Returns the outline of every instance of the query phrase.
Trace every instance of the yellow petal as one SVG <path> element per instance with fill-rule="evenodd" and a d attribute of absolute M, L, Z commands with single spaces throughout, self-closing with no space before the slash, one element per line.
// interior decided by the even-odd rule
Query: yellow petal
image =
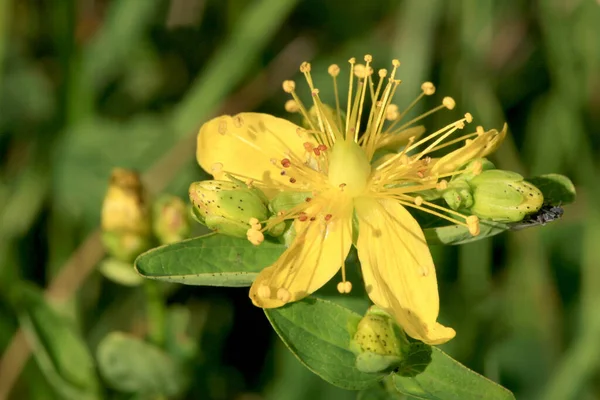
<path fill-rule="evenodd" d="M 435 164 L 431 168 L 431 174 L 440 174 L 452 172 L 467 162 L 473 159 L 484 157 L 496 150 L 505 138 L 507 131 L 507 125 L 505 124 L 501 132 L 494 129 L 483 133 L 473 140 L 469 142 L 462 147 L 448 154 L 437 160 L 434 160 Z"/>
<path fill-rule="evenodd" d="M 197 150 L 196 154 L 198 162 L 205 171 L 213 175 L 214 164 L 219 164 L 223 171 L 262 182 L 269 186 L 274 186 L 278 183 L 289 186 L 289 178 L 280 175 L 281 167 L 273 165 L 272 160 L 279 161 L 290 156 L 290 152 L 303 159 L 304 155 L 303 143 L 307 141 L 306 133 L 299 135 L 299 127 L 289 121 L 266 114 L 254 113 L 241 113 L 232 117 L 227 115 L 218 117 L 207 122 L 201 127 L 197 137 Z"/>
<path fill-rule="evenodd" d="M 337 199 L 327 195 L 314 198 L 311 203 L 316 203 L 306 210 L 306 214 L 309 219 L 303 222 L 296 220 L 294 224 L 297 233 L 296 237 L 291 245 L 272 266 L 265 268 L 259 275 L 250 289 L 250 297 L 255 305 L 264 308 L 272 308 L 279 307 L 291 301 L 296 301 L 316 291 L 333 277 L 343 264 L 348 253 L 352 240 L 351 231 L 352 209 L 351 200 L 340 196 L 339 191 L 336 191 Z M 281 288 L 290 295 L 286 302 L 277 297 Z M 309 221 L 312 216 L 316 217 L 315 221 Z M 330 213 L 332 217 L 325 217 Z"/>
<path fill-rule="evenodd" d="M 403 206 L 391 200 L 377 200 L 369 198 L 358 198 L 355 203 L 359 224 L 359 232 L 357 248 L 367 292 L 373 302 L 391 314 L 408 335 L 429 344 L 441 344 L 455 337 L 455 331 L 436 322 L 439 311 L 439 300 L 435 269 L 430 252 L 421 229 L 417 222 Z"/>

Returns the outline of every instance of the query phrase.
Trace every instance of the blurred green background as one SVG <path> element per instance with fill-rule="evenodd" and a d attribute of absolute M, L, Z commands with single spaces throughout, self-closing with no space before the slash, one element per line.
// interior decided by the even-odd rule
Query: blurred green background
<path fill-rule="evenodd" d="M 300 79 L 298 64 L 309 59 L 322 94 L 329 91 L 326 69 L 334 61 L 344 68 L 349 57 L 373 54 L 376 68 L 388 68 L 393 57 L 403 62 L 398 75 L 403 82 L 395 98 L 401 108 L 417 96 L 421 82 L 431 79 L 439 89 L 429 100 L 433 106 L 445 95 L 452 95 L 458 102 L 456 115 L 427 119 L 430 128 L 469 111 L 486 129 L 509 123 L 510 136 L 493 158 L 498 167 L 530 176 L 554 172 L 571 176 L 579 192 L 576 203 L 566 206 L 564 219 L 543 228 L 508 233 L 469 245 L 433 249 L 440 282 L 442 322 L 457 329 L 457 337 L 442 348 L 458 360 L 515 392 L 518 399 L 600 399 L 600 166 L 600 3 L 595 0 L 412 0 L 408 1 L 276 0 L 0 0 L 0 345 L 3 355 L 0 367 L 0 399 L 64 399 L 42 367 L 27 355 L 28 344 L 17 330 L 19 326 L 13 293 L 25 280 L 46 289 L 46 296 L 69 321 L 94 355 L 103 336 L 118 329 L 142 338 L 147 332 L 146 310 L 147 295 L 143 287 L 129 288 L 108 281 L 94 269 L 103 256 L 98 230 L 101 206 L 111 169 L 116 166 L 139 169 L 151 193 L 169 192 L 186 198 L 188 183 L 206 177 L 195 162 L 195 134 L 202 123 L 215 114 L 257 110 L 285 117 L 282 79 Z M 191 349 L 192 380 L 181 399 L 354 399 L 357 394 L 332 387 L 300 365 L 278 340 L 261 310 L 251 306 L 246 289 L 164 286 L 170 317 L 186 319 L 186 338 Z M 102 380 L 104 398 L 141 398 L 117 391 Z M 66 341 L 56 348 L 69 349 L 73 341 Z M 78 362 L 66 355 L 66 366 Z"/>

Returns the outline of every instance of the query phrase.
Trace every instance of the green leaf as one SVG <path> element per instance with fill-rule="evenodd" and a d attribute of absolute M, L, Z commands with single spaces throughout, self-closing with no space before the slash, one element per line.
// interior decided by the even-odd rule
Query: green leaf
<path fill-rule="evenodd" d="M 548 174 L 526 179 L 540 189 L 544 196 L 544 203 L 554 205 L 558 205 L 572 203 L 575 199 L 576 192 L 572 181 L 566 176 L 558 174 Z"/>
<path fill-rule="evenodd" d="M 216 234 L 207 235 L 156 248 L 140 255 L 135 262 L 135 267 L 139 274 L 147 278 L 191 285 L 222 286 L 237 287 L 250 286 L 259 272 L 267 266 L 275 262 L 285 249 L 284 245 L 265 241 L 259 246 L 252 245 L 248 240 Z"/>
<path fill-rule="evenodd" d="M 366 389 L 359 392 L 356 399 L 359 400 L 404 400 L 405 398 L 392 387 L 390 388 L 386 387 L 386 385 L 378 384 Z"/>
<path fill-rule="evenodd" d="M 468 228 L 458 225 L 450 225 L 441 227 L 424 229 L 424 232 L 426 240 L 429 245 L 437 245 L 441 244 L 446 245 L 457 245 L 472 242 L 494 236 L 505 231 L 510 227 L 506 224 L 484 220 L 480 220 L 480 232 L 478 236 L 473 236 L 469 233 Z"/>
<path fill-rule="evenodd" d="M 265 310 L 267 317 L 282 340 L 294 355 L 309 369 L 331 384 L 350 390 L 360 390 L 368 388 L 383 378 L 387 374 L 379 373 L 364 373 L 355 368 L 356 355 L 348 349 L 350 342 L 361 316 L 330 301 L 310 297 L 298 302 L 291 303 L 283 307 Z"/>
<path fill-rule="evenodd" d="M 119 332 L 113 332 L 106 336 L 98 346 L 97 353 L 98 366 L 103 377 L 109 386 L 120 391 L 167 396 L 174 396 L 186 389 L 189 380 L 186 371 L 175 361 L 159 348 L 127 334 Z"/>
<path fill-rule="evenodd" d="M 491 400 L 505 400 L 514 399 L 513 394 L 505 388 L 465 367 L 437 348 L 432 346 L 432 360 L 424 372 L 414 377 L 404 377 L 398 374 L 394 375 L 394 382 L 397 390 L 403 394 L 421 399 L 438 400 L 478 400 L 482 399 Z"/>
<path fill-rule="evenodd" d="M 84 341 L 77 330 L 63 317 L 48 304 L 39 289 L 27 284 L 21 284 L 15 291 L 15 297 L 19 320 L 29 342 L 40 369 L 61 398 L 77 400 L 91 400 L 99 398 L 97 377 L 95 371 L 93 359 Z"/>

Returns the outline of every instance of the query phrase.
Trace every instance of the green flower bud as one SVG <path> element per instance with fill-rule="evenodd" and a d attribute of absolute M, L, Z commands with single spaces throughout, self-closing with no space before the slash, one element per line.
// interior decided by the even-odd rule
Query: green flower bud
<path fill-rule="evenodd" d="M 276 214 L 283 211 L 287 211 L 293 208 L 302 203 L 310 200 L 312 196 L 312 192 L 295 192 L 285 191 L 277 194 L 269 203 L 268 207 L 270 211 L 274 214 Z"/>
<path fill-rule="evenodd" d="M 109 254 L 118 260 L 129 263 L 133 261 L 138 255 L 151 247 L 150 214 L 148 197 L 138 174 L 134 171 L 121 168 L 115 168 L 112 173 L 108 188 L 103 202 L 101 222 L 103 244 Z"/>
<path fill-rule="evenodd" d="M 219 181 L 212 180 L 192 183 L 189 189 L 189 196 L 194 208 L 194 214 L 198 220 L 209 228 L 227 235 L 245 238 L 247 232 L 251 227 L 249 222 L 252 217 L 264 222 L 268 217 L 267 202 L 263 193 L 259 190 L 248 186 L 241 182 Z"/>
<path fill-rule="evenodd" d="M 141 235 L 136 233 L 120 232 L 106 232 L 102 232 L 102 242 L 108 254 L 117 260 L 128 263 L 132 263 L 138 255 L 147 250 L 152 246 L 152 242 L 149 236 Z"/>
<path fill-rule="evenodd" d="M 500 170 L 488 170 L 472 178 L 469 183 L 472 189 L 474 202 L 469 211 L 481 218 L 496 221 L 507 221 L 514 222 L 521 221 L 527 214 L 537 212 L 542 206 L 544 199 L 541 191 L 518 174 L 513 172 Z"/>
<path fill-rule="evenodd" d="M 165 194 L 160 197 L 153 205 L 153 231 L 155 235 L 159 240 L 161 244 L 168 244 L 183 240 L 190 234 L 190 224 L 188 210 L 186 205 L 182 199 L 176 196 Z"/>
<path fill-rule="evenodd" d="M 471 191 L 471 187 L 469 185 L 466 180 L 457 180 L 455 181 L 451 181 L 448 186 L 448 189 L 444 190 L 442 196 L 450 208 L 454 210 L 471 207 L 473 205 L 474 201 Z"/>
<path fill-rule="evenodd" d="M 356 366 L 360 371 L 371 373 L 386 371 L 390 371 L 400 366 L 404 357 L 403 348 L 408 348 L 408 341 L 403 333 L 394 321 L 391 316 L 375 306 L 372 306 L 358 324 L 356 332 L 350 344 L 350 349 L 357 355 L 356 362 Z"/>
<path fill-rule="evenodd" d="M 115 168 L 112 172 L 108 188 L 104 199 L 102 208 L 101 227 L 104 232 L 119 232 L 136 233 L 142 235 L 150 235 L 150 217 L 148 196 L 137 172 L 121 168 Z"/>

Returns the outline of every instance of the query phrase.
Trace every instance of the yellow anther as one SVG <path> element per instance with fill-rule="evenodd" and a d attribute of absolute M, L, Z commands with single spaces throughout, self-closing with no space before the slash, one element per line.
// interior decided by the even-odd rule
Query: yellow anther
<path fill-rule="evenodd" d="M 286 111 L 292 113 L 296 113 L 300 111 L 300 108 L 295 100 L 291 99 L 287 101 L 286 100 L 285 107 L 284 105 Z"/>
<path fill-rule="evenodd" d="M 399 60 L 395 59 L 392 60 L 392 65 L 395 67 L 399 67 L 401 64 Z"/>
<path fill-rule="evenodd" d="M 464 116 L 467 123 L 471 123 L 473 120 L 473 118 L 471 114 L 467 112 Z"/>
<path fill-rule="evenodd" d="M 386 77 L 388 72 L 387 69 L 381 69 L 378 71 L 378 75 L 382 78 Z"/>
<path fill-rule="evenodd" d="M 446 180 L 442 180 L 436 183 L 436 189 L 440 191 L 447 189 L 448 185 L 448 182 Z"/>
<path fill-rule="evenodd" d="M 291 80 L 285 80 L 282 85 L 284 91 L 288 93 L 292 93 L 295 89 L 295 82 Z"/>
<path fill-rule="evenodd" d="M 367 62 L 372 62 L 372 55 L 368 54 L 364 56 L 364 61 Z"/>
<path fill-rule="evenodd" d="M 396 120 L 400 115 L 399 111 L 398 106 L 394 104 L 391 104 L 387 107 L 386 112 L 386 119 L 390 121 Z"/>
<path fill-rule="evenodd" d="M 454 126 L 458 129 L 463 129 L 465 126 L 465 122 L 461 120 L 454 122 Z"/>
<path fill-rule="evenodd" d="M 424 200 L 421 196 L 416 196 L 414 199 L 414 201 L 415 205 L 420 206 L 423 204 Z"/>
<path fill-rule="evenodd" d="M 247 230 L 247 237 L 248 241 L 257 246 L 261 244 L 264 240 L 264 234 L 259 230 L 253 229 L 255 228 L 251 228 Z"/>
<path fill-rule="evenodd" d="M 476 132 L 478 136 L 480 136 L 485 133 L 483 126 L 477 126 L 476 128 Z"/>
<path fill-rule="evenodd" d="M 361 64 L 356 64 L 354 67 L 354 75 L 359 78 L 365 78 L 366 74 L 366 69 L 365 65 Z"/>
<path fill-rule="evenodd" d="M 479 219 L 476 215 L 471 215 L 466 218 L 466 222 L 468 229 L 472 236 L 477 236 L 480 232 L 480 228 Z"/>
<path fill-rule="evenodd" d="M 257 292 L 259 297 L 264 298 L 270 298 L 271 294 L 271 290 L 269 286 L 263 285 L 262 285 L 258 288 Z"/>
<path fill-rule="evenodd" d="M 249 224 L 251 225 L 255 225 L 260 223 L 260 222 L 257 218 L 253 217 L 252 216 L 249 220 Z"/>
<path fill-rule="evenodd" d="M 421 88 L 424 94 L 428 96 L 434 94 L 436 89 L 433 83 L 431 82 L 424 82 L 421 86 Z"/>
<path fill-rule="evenodd" d="M 350 64 L 355 64 L 356 60 L 355 57 L 350 58 L 348 61 Z"/>
<path fill-rule="evenodd" d="M 448 109 L 451 110 L 456 106 L 456 103 L 452 97 L 444 97 L 443 100 L 442 104 Z"/>
<path fill-rule="evenodd" d="M 315 96 L 319 94 L 319 89 L 316 89 L 316 88 L 312 90 L 311 93 L 312 96 Z"/>
<path fill-rule="evenodd" d="M 225 135 L 227 131 L 227 122 L 224 120 L 223 120 L 219 122 L 218 127 L 218 131 L 221 135 Z"/>
<path fill-rule="evenodd" d="M 369 65 L 366 69 L 366 74 L 367 76 L 371 76 L 372 75 L 374 71 L 372 67 L 370 66 Z"/>
<path fill-rule="evenodd" d="M 302 62 L 302 64 L 300 66 L 300 72 L 304 73 L 312 71 L 311 70 L 311 64 L 307 62 Z"/>
<path fill-rule="evenodd" d="M 351 282 L 347 281 L 342 281 L 337 284 L 337 288 L 338 292 L 342 294 L 346 294 L 351 292 L 352 286 Z"/>
<path fill-rule="evenodd" d="M 252 179 L 247 179 L 245 182 L 245 183 L 248 188 L 252 188 L 253 186 L 254 180 Z"/>
<path fill-rule="evenodd" d="M 284 303 L 285 303 L 289 302 L 291 298 L 291 294 L 290 293 L 287 289 L 283 288 L 279 288 L 277 292 L 277 298 Z"/>
<path fill-rule="evenodd" d="M 333 77 L 335 77 L 339 75 L 340 69 L 338 65 L 337 64 L 333 64 L 328 67 L 328 73 Z"/>

